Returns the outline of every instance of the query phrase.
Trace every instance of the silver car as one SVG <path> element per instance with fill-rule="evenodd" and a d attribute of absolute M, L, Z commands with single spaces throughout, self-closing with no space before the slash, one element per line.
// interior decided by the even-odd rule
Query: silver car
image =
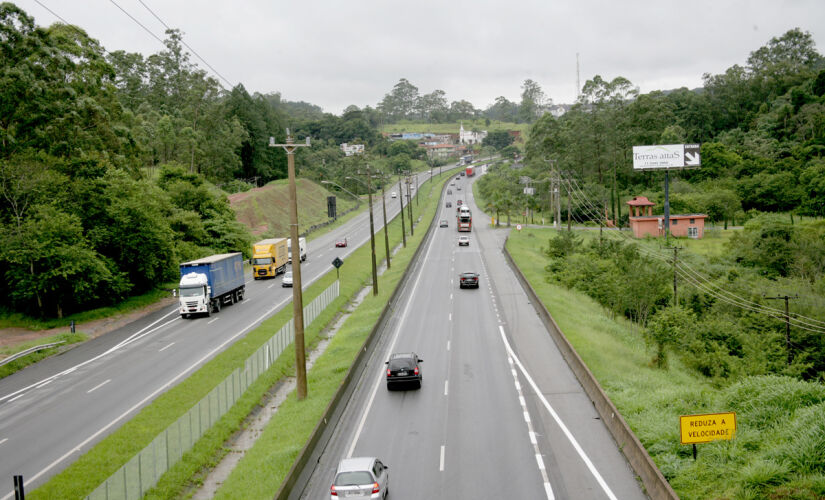
<path fill-rule="evenodd" d="M 388 494 L 388 468 L 378 459 L 374 457 L 343 458 L 339 463 L 333 483 L 330 489 L 331 500 L 338 500 L 342 498 L 355 500 L 368 499 L 385 499 Z"/>
<path fill-rule="evenodd" d="M 282 287 L 292 287 L 293 285 L 293 275 L 292 271 L 287 271 L 282 279 Z"/>

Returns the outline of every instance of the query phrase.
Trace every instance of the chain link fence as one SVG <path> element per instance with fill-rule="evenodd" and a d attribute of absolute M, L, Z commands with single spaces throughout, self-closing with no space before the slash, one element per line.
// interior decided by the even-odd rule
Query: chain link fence
<path fill-rule="evenodd" d="M 294 339 L 294 322 L 291 320 L 245 361 L 244 367 L 234 371 L 191 409 L 161 433 L 147 446 L 85 498 L 92 500 L 129 500 L 142 498 L 145 492 L 154 486 L 162 475 L 182 458 L 194 445 L 235 403 L 258 377 L 269 368 Z M 339 282 L 337 281 L 303 309 L 304 324 L 308 325 L 339 296 Z"/>

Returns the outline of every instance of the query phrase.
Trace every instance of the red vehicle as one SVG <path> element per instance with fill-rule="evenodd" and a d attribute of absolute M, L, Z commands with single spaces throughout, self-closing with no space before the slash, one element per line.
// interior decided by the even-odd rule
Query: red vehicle
<path fill-rule="evenodd" d="M 474 167 L 472 166 L 468 166 L 465 170 L 466 176 L 469 177 L 473 176 L 474 174 Z"/>
<path fill-rule="evenodd" d="M 338 247 L 347 247 L 348 245 L 347 238 L 345 238 L 337 240 L 335 246 Z"/>

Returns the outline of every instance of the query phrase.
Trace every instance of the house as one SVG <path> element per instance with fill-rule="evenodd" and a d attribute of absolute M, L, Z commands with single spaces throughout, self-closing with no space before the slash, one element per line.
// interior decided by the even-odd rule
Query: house
<path fill-rule="evenodd" d="M 352 144 L 342 143 L 340 146 L 342 150 L 347 157 L 351 156 L 355 154 L 360 154 L 364 153 L 364 144 Z"/>
<path fill-rule="evenodd" d="M 637 196 L 626 203 L 630 208 L 629 222 L 635 237 L 640 238 L 647 236 L 660 237 L 665 235 L 664 215 L 652 215 L 652 208 L 655 204 L 643 196 Z M 679 215 L 671 214 L 669 218 L 670 224 L 670 235 L 677 237 L 687 237 L 697 239 L 703 238 L 704 232 L 704 224 L 707 214 L 695 214 Z"/>
<path fill-rule="evenodd" d="M 459 134 L 459 144 L 480 144 L 487 135 L 487 131 L 476 132 L 470 131 L 466 131 L 463 126 L 463 122 L 461 122 Z"/>

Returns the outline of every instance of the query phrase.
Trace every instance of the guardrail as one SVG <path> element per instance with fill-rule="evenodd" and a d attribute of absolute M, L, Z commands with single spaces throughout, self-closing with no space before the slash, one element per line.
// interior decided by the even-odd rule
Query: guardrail
<path fill-rule="evenodd" d="M 167 428 L 133 458 L 112 475 L 86 498 L 90 500 L 129 500 L 142 498 L 144 493 L 156 484 L 160 477 L 181 459 L 184 454 L 230 409 L 252 383 L 273 364 L 294 338 L 294 324 L 292 319 L 286 324 L 252 355 L 246 361 L 243 368 L 239 368 L 234 371 L 192 408 Z M 308 326 L 328 306 L 337 298 L 340 292 L 340 283 L 336 281 L 303 309 L 304 324 Z"/>
<path fill-rule="evenodd" d="M 67 341 L 61 341 L 35 346 L 15 354 L 0 361 L 0 366 L 7 364 L 15 360 L 37 351 L 57 346 L 65 343 Z"/>
<path fill-rule="evenodd" d="M 558 347 L 562 355 L 581 384 L 619 448 L 643 483 L 647 494 L 653 499 L 678 500 L 678 497 L 648 453 L 602 388 L 597 380 L 565 336 L 507 250 L 505 241 L 503 252 L 507 261 L 529 298 L 538 315 Z"/>

